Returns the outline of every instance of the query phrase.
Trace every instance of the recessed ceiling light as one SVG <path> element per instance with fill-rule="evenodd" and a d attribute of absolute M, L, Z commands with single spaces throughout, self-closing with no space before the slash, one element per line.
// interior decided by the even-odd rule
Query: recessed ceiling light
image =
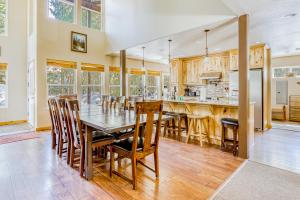
<path fill-rule="evenodd" d="M 281 17 L 282 18 L 289 18 L 297 16 L 297 13 L 290 13 L 288 14 L 287 14 Z"/>

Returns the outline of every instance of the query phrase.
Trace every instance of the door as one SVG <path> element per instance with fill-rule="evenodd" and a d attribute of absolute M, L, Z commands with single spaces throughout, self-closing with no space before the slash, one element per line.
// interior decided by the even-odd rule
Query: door
<path fill-rule="evenodd" d="M 287 105 L 288 103 L 288 81 L 286 80 L 277 80 L 276 83 L 276 104 L 283 105 Z"/>
<path fill-rule="evenodd" d="M 29 63 L 28 68 L 27 81 L 28 79 L 28 90 L 27 88 L 28 94 L 28 121 L 34 128 L 35 126 L 35 102 L 36 98 L 35 91 L 35 64 L 33 61 Z"/>

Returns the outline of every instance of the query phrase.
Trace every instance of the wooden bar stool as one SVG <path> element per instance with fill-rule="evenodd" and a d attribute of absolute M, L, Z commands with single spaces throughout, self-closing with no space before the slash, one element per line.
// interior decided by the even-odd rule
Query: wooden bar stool
<path fill-rule="evenodd" d="M 210 143 L 209 132 L 209 116 L 193 115 L 188 115 L 189 128 L 188 129 L 186 143 L 188 143 L 190 138 L 190 136 L 199 137 L 201 148 L 203 145 L 203 141 L 206 139 L 208 143 Z"/>
<path fill-rule="evenodd" d="M 222 131 L 221 146 L 221 150 L 226 151 L 227 149 L 227 145 L 232 145 L 232 152 L 234 156 L 237 156 L 238 154 L 238 132 L 239 124 L 237 119 L 229 118 L 223 118 L 221 119 L 222 127 Z M 228 138 L 227 135 L 228 129 L 232 129 L 233 133 L 233 139 Z"/>
<path fill-rule="evenodd" d="M 187 114 L 183 113 L 179 113 L 175 112 L 164 111 L 163 114 L 166 115 L 172 116 L 172 118 L 164 123 L 164 137 L 165 137 L 170 133 L 173 135 L 177 136 L 177 140 L 180 141 L 181 141 L 182 137 L 182 132 L 184 131 L 188 132 L 188 121 Z M 182 126 L 183 124 L 184 122 L 184 126 Z"/>

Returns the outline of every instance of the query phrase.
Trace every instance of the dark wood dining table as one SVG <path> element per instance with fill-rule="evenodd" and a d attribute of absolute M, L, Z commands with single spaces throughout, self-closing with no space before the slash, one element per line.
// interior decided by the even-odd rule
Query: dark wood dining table
<path fill-rule="evenodd" d="M 116 108 L 112 108 L 93 105 L 82 105 L 80 108 L 80 116 L 82 125 L 85 127 L 85 169 L 86 179 L 90 181 L 93 177 L 92 158 L 92 132 L 96 130 L 105 132 L 106 133 L 117 133 L 123 130 L 127 130 L 135 127 L 136 121 L 136 115 L 134 110 L 127 110 Z M 146 122 L 146 116 L 141 115 L 141 119 L 140 123 L 142 127 Z M 166 120 L 172 117 L 163 115 L 161 120 Z M 156 115 L 154 122 L 158 120 L 158 115 Z"/>

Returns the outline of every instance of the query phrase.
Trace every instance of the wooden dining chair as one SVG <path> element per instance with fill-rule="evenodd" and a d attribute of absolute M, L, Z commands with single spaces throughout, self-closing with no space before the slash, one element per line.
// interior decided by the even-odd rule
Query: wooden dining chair
<path fill-rule="evenodd" d="M 74 145 L 75 148 L 80 150 L 80 167 L 79 165 L 80 176 L 83 177 L 84 175 L 85 148 L 85 133 L 84 133 L 80 118 L 79 111 L 79 105 L 78 100 L 67 100 L 67 104 L 69 111 L 70 115 L 70 119 L 72 126 L 72 130 Z M 94 131 L 93 133 L 92 149 L 95 149 L 107 146 L 114 142 L 115 139 L 113 135 L 107 134 L 103 132 L 98 131 Z"/>
<path fill-rule="evenodd" d="M 56 137 L 58 134 L 58 130 L 55 117 L 55 113 L 53 112 L 55 112 L 54 108 L 55 98 L 49 98 L 48 101 L 48 105 L 49 111 L 51 122 L 51 133 L 52 143 L 51 141 L 52 145 L 52 149 L 55 149 L 57 144 L 57 137 Z"/>
<path fill-rule="evenodd" d="M 61 95 L 57 97 L 59 98 L 72 100 L 76 100 L 77 98 L 77 94 L 73 94 L 71 95 Z"/>
<path fill-rule="evenodd" d="M 136 189 L 137 183 L 137 163 L 141 164 L 155 173 L 157 178 L 159 177 L 158 149 L 159 137 L 161 129 L 161 125 L 163 106 L 163 101 L 155 101 L 151 102 L 136 102 L 136 122 L 135 129 L 133 137 L 117 141 L 110 145 L 110 178 L 113 173 L 123 178 L 133 184 L 133 189 Z M 114 153 L 117 153 L 120 158 L 127 158 L 131 159 L 132 175 L 132 180 L 119 172 L 114 170 L 114 162 L 115 158 Z M 155 170 L 145 164 L 142 159 L 152 154 L 154 155 Z M 140 123 L 141 118 L 146 120 L 143 136 L 141 136 L 140 131 L 141 121 Z M 153 137 L 154 124 L 156 124 L 155 131 L 154 141 L 152 135 Z M 154 121 L 157 116 L 157 122 Z"/>

